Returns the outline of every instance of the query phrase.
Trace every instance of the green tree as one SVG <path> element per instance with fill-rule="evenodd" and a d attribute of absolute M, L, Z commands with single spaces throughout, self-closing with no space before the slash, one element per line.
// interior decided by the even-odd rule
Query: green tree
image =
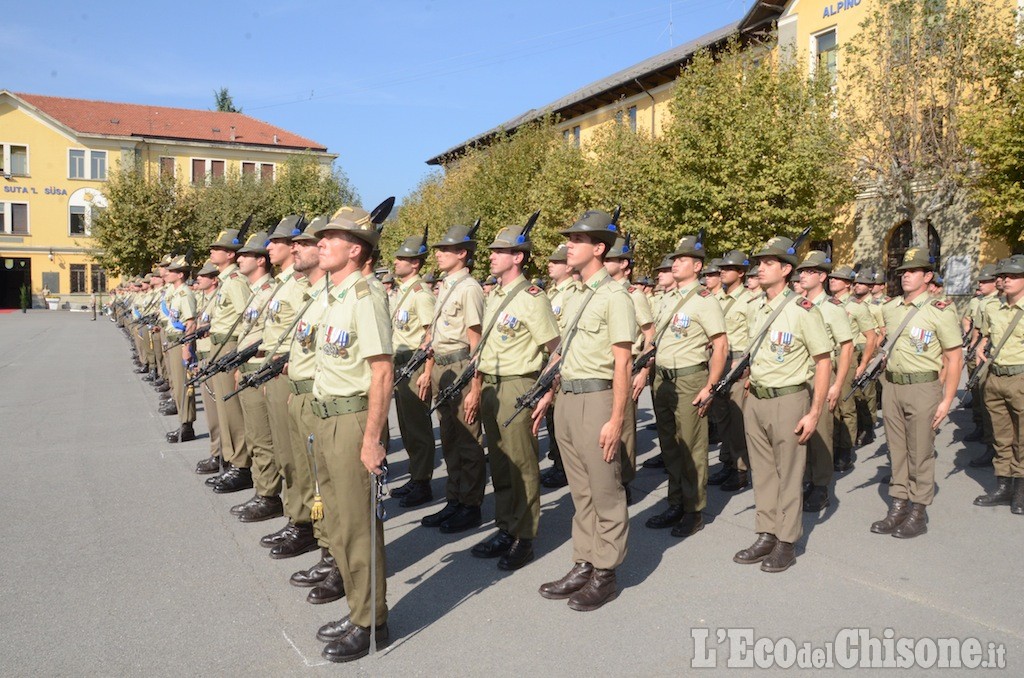
<path fill-rule="evenodd" d="M 849 90 L 844 97 L 843 117 L 851 126 L 858 183 L 888 201 L 912 225 L 914 245 L 927 245 L 928 221 L 953 204 L 971 181 L 972 152 L 964 133 L 964 115 L 985 96 L 987 53 L 991 36 L 1005 32 L 1006 20 L 992 3 L 973 0 L 876 0 L 853 40 L 842 53 Z"/>
<path fill-rule="evenodd" d="M 230 94 L 227 87 L 222 87 L 214 91 L 215 105 L 215 110 L 221 112 L 242 113 L 241 107 L 236 107 Z"/>
<path fill-rule="evenodd" d="M 666 205 L 672 236 L 705 230 L 708 250 L 716 253 L 738 248 L 748 251 L 776 234 L 795 235 L 810 225 L 818 236 L 833 232 L 838 209 L 854 197 L 846 159 L 846 137 L 836 114 L 831 82 L 824 74 L 807 76 L 807 66 L 784 54 L 772 59 L 760 45 L 741 47 L 735 40 L 723 51 L 714 55 L 707 51 L 699 52 L 679 76 L 671 106 L 672 118 L 666 129 L 663 190 L 653 205 Z"/>
<path fill-rule="evenodd" d="M 971 194 L 979 209 L 979 214 L 987 232 L 1002 238 L 1019 250 L 1024 238 L 1024 116 L 1020 115 L 1024 107 L 1024 47 L 1009 32 L 995 35 L 985 53 L 987 57 L 987 71 L 991 85 L 965 115 L 965 138 L 973 153 L 976 172 Z"/>
<path fill-rule="evenodd" d="M 94 219 L 93 232 L 97 248 L 94 256 L 106 269 L 117 274 L 128 274 L 146 270 L 163 255 L 172 251 L 184 252 L 191 245 L 198 261 L 221 230 L 238 227 L 252 214 L 254 218 L 251 232 L 273 229 L 284 215 L 300 213 L 310 219 L 321 214 L 330 214 L 343 204 L 358 204 L 358 196 L 342 170 L 325 167 L 310 153 L 290 157 L 279 166 L 274 182 L 232 171 L 225 176 L 213 179 L 205 186 L 182 185 L 167 177 L 147 176 L 141 167 L 122 169 L 112 174 L 104 190 L 109 206 Z"/>
<path fill-rule="evenodd" d="M 184 252 L 190 244 L 194 244 L 194 226 L 197 214 L 197 203 L 191 194 L 181 191 L 172 179 L 161 177 L 147 179 L 140 168 L 125 167 L 111 174 L 103 190 L 109 206 L 97 214 L 93 223 L 93 239 L 97 246 L 93 256 L 104 269 L 116 275 L 129 275 L 148 271 L 153 263 L 163 255 L 173 251 Z"/>
<path fill-rule="evenodd" d="M 624 232 L 630 235 L 634 254 L 634 267 L 637 272 L 650 272 L 674 246 L 677 235 L 672 213 L 671 185 L 668 180 L 671 161 L 668 155 L 670 147 L 664 138 L 654 139 L 644 130 L 633 132 L 626 124 L 618 123 L 598 130 L 592 143 L 588 145 L 585 173 L 586 178 L 584 202 L 599 209 L 612 210 L 616 205 L 621 207 L 620 223 Z"/>

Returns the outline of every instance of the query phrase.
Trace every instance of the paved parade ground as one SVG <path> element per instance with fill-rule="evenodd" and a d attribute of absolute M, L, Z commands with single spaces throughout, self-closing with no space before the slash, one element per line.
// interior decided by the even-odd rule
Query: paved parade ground
<path fill-rule="evenodd" d="M 257 539 L 283 526 L 284 519 L 244 525 L 227 512 L 252 494 L 214 495 L 192 468 L 209 450 L 204 417 L 200 413 L 194 442 L 172 445 L 163 439 L 178 419 L 157 414 L 157 395 L 133 373 L 127 342 L 114 324 L 85 313 L 33 311 L 0 315 L 0 467 L 3 473 L 0 566 L 0 674 L 7 676 L 299 676 L 312 675 L 439 676 L 689 676 L 694 655 L 729 675 L 748 675 L 753 668 L 727 670 L 730 635 L 777 641 L 776 663 L 789 664 L 788 645 L 824 648 L 833 641 L 834 672 L 861 631 L 889 644 L 912 638 L 919 662 L 927 666 L 931 641 L 955 637 L 968 660 L 1004 659 L 1011 676 L 1024 668 L 1024 618 L 1020 591 L 1024 520 L 1006 508 L 978 508 L 971 500 L 993 484 L 992 471 L 965 466 L 982 448 L 957 442 L 970 425 L 969 411 L 957 410 L 938 434 L 937 491 L 927 535 L 910 541 L 872 534 L 867 527 L 885 514 L 888 470 L 883 436 L 859 453 L 855 471 L 838 479 L 832 505 L 821 517 L 806 513 L 796 566 L 779 575 L 732 563 L 732 555 L 753 542 L 753 492 L 730 495 L 710 487 L 705 530 L 684 541 L 644 527 L 644 520 L 665 508 L 666 474 L 641 468 L 635 484 L 628 557 L 618 572 L 621 596 L 596 612 L 580 613 L 537 595 L 537 587 L 569 569 L 572 504 L 567 488 L 544 492 L 536 561 L 514 573 L 498 571 L 495 561 L 474 559 L 468 551 L 494 527 L 449 536 L 417 525 L 440 501 L 407 512 L 388 499 L 387 546 L 391 644 L 377 655 L 344 666 L 322 660 L 316 628 L 348 613 L 344 601 L 316 607 L 305 602 L 307 590 L 289 586 L 288 575 L 317 561 L 315 553 L 288 560 L 271 560 Z M 644 393 L 639 413 L 640 461 L 654 453 L 649 394 Z M 405 482 L 407 461 L 392 413 L 392 488 Z M 446 470 L 440 465 L 434 475 L 434 496 L 442 497 Z M 483 516 L 494 516 L 490 493 Z"/>

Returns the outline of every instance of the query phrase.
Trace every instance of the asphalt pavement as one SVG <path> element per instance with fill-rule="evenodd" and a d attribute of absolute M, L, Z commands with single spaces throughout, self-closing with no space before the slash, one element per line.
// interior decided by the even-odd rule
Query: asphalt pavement
<path fill-rule="evenodd" d="M 133 372 L 126 340 L 111 322 L 82 313 L 32 311 L 0 315 L 0 511 L 0 676 L 364 675 L 385 676 L 548 676 L 689 676 L 693 660 L 715 665 L 702 674 L 749 675 L 765 669 L 728 667 L 730 636 L 777 643 L 776 669 L 789 663 L 784 646 L 817 648 L 862 631 L 880 640 L 915 639 L 920 654 L 909 674 L 928 673 L 926 639 L 977 639 L 985 659 L 1001 657 L 1013 675 L 1024 666 L 1024 617 L 1019 597 L 1023 518 L 1004 508 L 975 508 L 971 500 L 994 483 L 991 470 L 966 468 L 981 447 L 956 441 L 970 429 L 969 412 L 959 409 L 939 432 L 936 495 L 926 536 L 906 541 L 870 533 L 868 526 L 886 512 L 888 464 L 881 426 L 878 441 L 859 451 L 855 470 L 837 479 L 831 506 L 820 516 L 805 514 L 797 564 L 782 575 L 732 563 L 733 554 L 753 542 L 753 492 L 727 494 L 710 487 L 705 530 L 683 541 L 644 527 L 644 520 L 664 509 L 667 476 L 659 470 L 639 470 L 627 559 L 618 572 L 621 596 L 595 613 L 579 613 L 536 594 L 538 585 L 562 576 L 571 565 L 570 525 L 573 511 L 568 489 L 544 490 L 536 561 L 512 574 L 468 555 L 470 547 L 493 531 L 493 521 L 476 531 L 448 536 L 418 525 L 442 501 L 445 471 L 439 452 L 433 487 L 437 503 L 407 511 L 388 499 L 386 533 L 391 644 L 376 655 L 348 665 L 330 664 L 320 657 L 319 625 L 347 614 L 345 602 L 314 606 L 304 602 L 307 590 L 289 586 L 288 575 L 317 561 L 317 553 L 275 562 L 258 543 L 259 537 L 283 526 L 283 519 L 243 525 L 227 512 L 250 494 L 214 495 L 192 468 L 210 449 L 201 412 L 195 442 L 172 445 L 163 441 L 177 419 L 158 415 L 156 393 Z M 639 408 L 640 461 L 657 452 L 648 394 Z M 392 488 L 406 482 L 407 461 L 392 413 Z M 490 491 L 484 503 L 485 519 L 494 515 Z M 862 668 L 866 675 L 896 671 Z"/>

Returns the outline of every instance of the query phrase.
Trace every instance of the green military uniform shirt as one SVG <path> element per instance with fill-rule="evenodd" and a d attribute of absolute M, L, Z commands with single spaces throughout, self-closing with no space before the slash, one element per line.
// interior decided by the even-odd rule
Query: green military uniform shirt
<path fill-rule="evenodd" d="M 302 303 L 299 279 L 295 275 L 294 267 L 290 266 L 275 277 L 274 286 L 278 289 L 267 306 L 262 332 L 262 342 L 260 348 L 264 352 L 275 350 L 275 355 L 281 355 L 288 350 L 287 340 L 281 341 L 282 335 L 291 325 Z"/>
<path fill-rule="evenodd" d="M 1004 299 L 988 311 L 989 315 L 988 319 L 990 334 L 990 341 L 994 349 L 1003 339 L 1009 329 L 1010 324 L 1018 311 L 1024 308 L 1024 298 L 1011 306 Z M 1001 347 L 993 362 L 1002 367 L 1024 365 L 1024 318 L 1012 328 L 1010 337 Z"/>
<path fill-rule="evenodd" d="M 847 291 L 843 296 L 837 297 L 847 314 L 854 337 L 854 345 L 856 349 L 861 350 L 866 346 L 867 339 L 864 332 L 877 330 L 877 323 L 867 304 L 858 299 Z"/>
<path fill-rule="evenodd" d="M 996 292 L 976 299 L 975 313 L 973 314 L 972 319 L 974 325 L 982 335 L 988 335 L 990 331 L 990 321 L 991 315 L 995 310 L 999 308 L 1003 301 Z"/>
<path fill-rule="evenodd" d="M 197 326 L 205 326 L 210 324 L 211 314 L 211 310 L 216 302 L 217 288 L 213 288 L 202 293 L 202 309 L 197 321 Z M 196 350 L 201 353 L 207 354 L 213 350 L 212 340 L 210 338 L 209 331 L 203 336 L 196 340 Z"/>
<path fill-rule="evenodd" d="M 290 344 L 286 343 L 289 348 L 288 377 L 294 381 L 313 379 L 316 371 L 316 346 L 319 323 L 327 305 L 326 282 L 329 278 L 326 276 L 311 287 L 308 279 L 304 277 L 297 281 L 297 291 L 301 300 L 296 313 L 310 302 L 303 312 L 293 331 Z"/>
<path fill-rule="evenodd" d="M 166 301 L 168 312 L 166 332 L 168 341 L 175 341 L 181 338 L 185 332 L 185 324 L 195 318 L 196 310 L 196 302 L 194 294 L 187 285 L 183 284 L 170 292 Z"/>
<path fill-rule="evenodd" d="M 373 293 L 360 271 L 354 271 L 328 293 L 326 310 L 321 318 L 316 338 L 317 362 L 312 394 L 317 398 L 367 396 L 371 385 L 371 369 L 367 358 L 393 354 L 391 330 L 384 296 Z"/>
<path fill-rule="evenodd" d="M 831 355 L 833 347 L 820 312 L 810 301 L 801 298 L 790 301 L 772 323 L 751 359 L 750 376 L 751 382 L 763 388 L 783 388 L 807 383 L 808 374 L 813 368 L 815 356 Z M 750 317 L 749 331 L 750 341 L 754 341 L 756 334 L 784 300 L 796 293 L 787 288 L 770 302 L 766 296 L 761 297 Z"/>
<path fill-rule="evenodd" d="M 900 326 L 911 305 L 917 306 L 918 310 L 893 344 L 886 361 L 886 369 L 895 373 L 907 374 L 940 371 L 942 350 L 961 346 L 962 338 L 957 315 L 951 304 L 934 298 L 925 293 L 918 296 L 912 304 L 905 301 L 902 296 L 891 300 L 882 307 L 885 326 L 890 337 Z"/>
<path fill-rule="evenodd" d="M 625 279 L 621 282 L 633 303 L 634 313 L 637 326 L 637 337 L 633 345 L 632 352 L 634 356 L 639 355 L 644 345 L 643 327 L 653 324 L 655 319 L 650 303 L 640 286 L 631 284 Z"/>
<path fill-rule="evenodd" d="M 226 335 L 236 320 L 245 310 L 245 306 L 250 296 L 249 286 L 246 278 L 239 273 L 237 265 L 232 264 L 218 275 L 220 281 L 217 291 L 217 298 L 210 313 L 211 319 L 211 326 L 210 333 L 211 337 L 224 339 L 220 343 L 235 339 Z"/>
<path fill-rule="evenodd" d="M 725 318 L 720 304 L 711 292 L 700 287 L 699 283 L 695 281 L 691 284 L 668 293 L 663 301 L 662 312 L 656 331 L 661 334 L 654 360 L 659 368 L 675 369 L 694 366 L 708 361 L 709 355 L 708 344 L 712 338 L 726 332 Z M 683 297 L 687 300 L 677 309 L 679 302 Z"/>
<path fill-rule="evenodd" d="M 276 285 L 269 274 L 265 274 L 249 287 L 252 298 L 244 312 L 242 321 L 236 331 L 238 339 L 238 347 L 242 349 L 262 341 L 264 323 L 267 316 L 267 308 L 271 299 L 271 295 L 275 294 Z M 248 362 L 257 364 L 262 360 L 254 357 Z"/>
<path fill-rule="evenodd" d="M 830 341 L 833 347 L 831 355 L 834 364 L 838 360 L 841 344 L 853 340 L 853 333 L 849 318 L 843 307 L 841 302 L 830 297 L 822 290 L 819 295 L 811 301 L 820 312 Z M 813 379 L 813 364 L 808 377 Z"/>
<path fill-rule="evenodd" d="M 506 301 L 509 292 L 527 280 L 520 274 L 508 287 L 497 285 L 487 297 L 484 315 L 483 328 L 491 328 L 480 354 L 478 369 L 483 374 L 502 376 L 516 376 L 539 372 L 543 362 L 542 350 L 547 343 L 559 336 L 559 329 L 550 305 L 540 288 L 531 285 L 518 292 L 498 315 L 496 310 Z"/>
<path fill-rule="evenodd" d="M 567 321 L 564 313 L 564 309 L 570 298 L 574 295 L 579 293 L 581 289 L 581 284 L 570 276 L 559 284 L 550 288 L 548 295 L 552 311 L 555 317 L 560 332 L 564 331 L 564 326 Z"/>
<path fill-rule="evenodd" d="M 371 273 L 365 276 L 365 278 L 372 293 L 378 296 L 383 300 L 385 309 L 389 311 L 390 305 L 390 299 L 387 290 L 381 281 L 377 278 L 375 274 Z"/>
<path fill-rule="evenodd" d="M 424 337 L 424 328 L 430 325 L 433 319 L 437 300 L 428 287 L 417 274 L 396 286 L 397 294 L 394 305 L 395 309 L 392 315 L 393 341 L 395 350 L 415 350 L 422 344 Z"/>
<path fill-rule="evenodd" d="M 633 316 L 633 307 L 627 292 L 619 285 L 613 284 L 606 270 L 602 267 L 584 285 L 583 293 L 574 295 L 568 302 L 563 312 L 568 318 L 562 337 L 563 344 L 569 332 L 574 329 L 567 325 L 575 317 L 587 295 L 586 288 L 595 290 L 578 321 L 575 334 L 567 354 L 563 356 L 560 372 L 563 379 L 571 380 L 590 379 L 613 379 L 614 368 L 613 344 L 625 343 L 632 344 L 636 335 L 636 322 Z"/>
<path fill-rule="evenodd" d="M 722 308 L 730 352 L 745 352 L 749 345 L 749 333 L 748 326 L 749 306 L 754 296 L 740 283 L 731 293 L 727 293 L 724 287 L 720 289 L 716 297 Z"/>
<path fill-rule="evenodd" d="M 468 327 L 483 325 L 484 296 L 480 284 L 471 277 L 468 270 L 464 269 L 454 275 L 446 276 L 441 285 L 438 297 L 445 304 L 440 310 L 438 319 L 434 326 L 432 344 L 435 354 L 447 354 L 469 348 L 467 333 Z"/>

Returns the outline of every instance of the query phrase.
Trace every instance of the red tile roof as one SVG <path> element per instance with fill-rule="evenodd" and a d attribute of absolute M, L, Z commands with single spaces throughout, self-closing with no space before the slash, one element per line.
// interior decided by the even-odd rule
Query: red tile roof
<path fill-rule="evenodd" d="M 265 146 L 326 151 L 326 147 L 316 142 L 243 114 L 64 98 L 17 92 L 16 96 L 78 133 L 130 137 L 146 137 L 166 139 Z"/>

